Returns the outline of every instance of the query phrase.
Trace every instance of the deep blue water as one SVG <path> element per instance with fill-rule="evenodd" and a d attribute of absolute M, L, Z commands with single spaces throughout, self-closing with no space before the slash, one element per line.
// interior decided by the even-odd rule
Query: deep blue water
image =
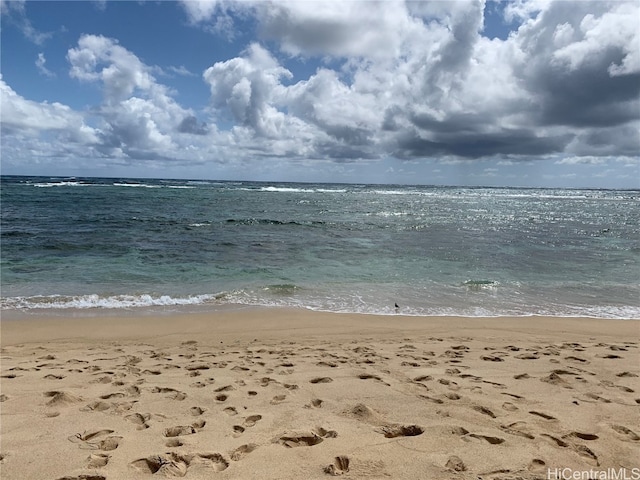
<path fill-rule="evenodd" d="M 1 292 L 3 309 L 80 308 L 207 308 L 238 304 L 299 306 L 313 309 L 346 312 L 446 315 L 561 315 L 624 318 L 640 318 L 640 191 L 440 187 L 79 178 L 1 177 Z"/>

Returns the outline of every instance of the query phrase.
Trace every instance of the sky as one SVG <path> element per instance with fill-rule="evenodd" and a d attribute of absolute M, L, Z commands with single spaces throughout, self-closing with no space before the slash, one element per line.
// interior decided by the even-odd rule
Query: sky
<path fill-rule="evenodd" d="M 640 188 L 640 1 L 497 0 L 358 0 L 44 1 L 0 0 L 0 170 L 2 174 L 324 182 L 543 187 Z"/>

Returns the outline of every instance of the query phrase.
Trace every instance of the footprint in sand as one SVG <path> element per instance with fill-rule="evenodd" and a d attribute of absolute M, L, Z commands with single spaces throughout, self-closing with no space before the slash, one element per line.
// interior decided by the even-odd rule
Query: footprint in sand
<path fill-rule="evenodd" d="M 82 411 L 104 411 L 109 410 L 112 406 L 112 404 L 102 401 L 96 401 L 91 403 L 80 409 Z"/>
<path fill-rule="evenodd" d="M 251 443 L 249 444 L 242 445 L 231 452 L 230 455 L 231 460 L 236 461 L 240 460 L 248 454 L 254 451 L 259 445 Z"/>
<path fill-rule="evenodd" d="M 104 429 L 98 431 L 73 435 L 67 438 L 68 440 L 74 443 L 78 443 L 81 449 L 89 449 L 107 451 L 111 451 L 117 449 L 120 441 L 123 438 L 119 436 L 109 436 L 102 440 L 95 440 L 98 438 L 115 432 L 109 429 Z"/>
<path fill-rule="evenodd" d="M 262 419 L 262 415 L 253 415 L 246 417 L 243 422 L 244 427 L 253 427 L 258 421 Z"/>
<path fill-rule="evenodd" d="M 567 360 L 578 362 L 583 364 L 587 364 L 590 363 L 589 361 L 583 358 L 575 356 L 568 356 L 564 358 Z"/>
<path fill-rule="evenodd" d="M 402 363 L 401 361 L 401 366 L 416 367 L 414 368 L 421 367 L 421 366 L 422 365 L 416 362 L 403 361 Z"/>
<path fill-rule="evenodd" d="M 83 360 L 75 359 L 71 359 L 66 362 L 68 364 L 87 364 L 90 362 Z"/>
<path fill-rule="evenodd" d="M 329 377 L 317 377 L 310 380 L 310 383 L 314 384 L 323 383 L 328 383 L 333 382 L 333 379 Z"/>
<path fill-rule="evenodd" d="M 113 411 L 117 414 L 121 414 L 132 409 L 138 401 L 137 400 L 133 401 L 115 403 L 111 403 Z"/>
<path fill-rule="evenodd" d="M 188 426 L 176 426 L 165 429 L 163 433 L 164 437 L 176 437 L 184 435 L 188 435 L 197 433 L 197 429 L 193 424 Z"/>
<path fill-rule="evenodd" d="M 91 454 L 88 458 L 88 463 L 87 468 L 100 468 L 106 466 L 110 458 L 110 455 L 104 454 Z"/>
<path fill-rule="evenodd" d="M 130 464 L 132 468 L 143 473 L 158 474 L 159 476 L 178 477 L 182 477 L 186 475 L 189 468 L 196 467 L 210 469 L 217 472 L 225 470 L 229 466 L 229 462 L 221 455 L 216 453 L 181 454 L 173 452 L 169 452 L 161 455 L 154 455 L 134 461 Z"/>
<path fill-rule="evenodd" d="M 270 402 L 272 405 L 276 405 L 281 403 L 286 399 L 286 395 L 277 395 L 273 397 Z"/>
<path fill-rule="evenodd" d="M 225 413 L 231 416 L 234 416 L 238 414 L 237 409 L 234 407 L 227 407 L 222 411 Z"/>
<path fill-rule="evenodd" d="M 78 434 L 68 437 L 69 440 L 76 443 L 88 441 L 101 436 L 108 435 L 115 432 L 114 430 L 106 429 L 90 432 L 85 432 L 82 434 Z"/>
<path fill-rule="evenodd" d="M 539 380 L 556 386 L 560 386 L 564 388 L 571 389 L 573 388 L 569 383 L 560 376 L 560 374 L 571 374 L 571 372 L 560 370 L 558 370 L 553 372 L 549 375 Z"/>
<path fill-rule="evenodd" d="M 425 432 L 422 427 L 415 425 L 385 425 L 376 430 L 387 438 L 391 438 L 412 436 L 416 436 L 420 435 Z"/>
<path fill-rule="evenodd" d="M 547 471 L 546 463 L 544 460 L 535 458 L 529 463 L 528 470 L 532 472 L 539 473 L 546 473 Z"/>
<path fill-rule="evenodd" d="M 419 395 L 419 397 L 424 399 L 430 402 L 438 404 L 443 404 L 444 402 L 442 399 L 425 395 Z"/>
<path fill-rule="evenodd" d="M 143 430 L 149 428 L 149 426 L 147 423 L 151 416 L 149 413 L 142 414 L 138 413 L 134 413 L 125 417 L 125 419 L 135 424 L 138 430 Z"/>
<path fill-rule="evenodd" d="M 195 406 L 190 409 L 190 411 L 191 415 L 195 416 L 199 416 L 203 414 L 206 410 L 206 409 L 196 406 Z"/>
<path fill-rule="evenodd" d="M 382 378 L 376 375 L 370 374 L 360 374 L 359 373 L 358 378 L 364 380 L 372 379 L 379 382 L 384 384 L 385 385 L 389 386 L 391 385 L 387 383 L 382 380 Z M 312 381 L 312 383 L 316 383 L 314 382 Z"/>
<path fill-rule="evenodd" d="M 321 361 L 316 364 L 318 366 L 324 366 L 332 368 L 335 368 L 339 365 L 335 362 L 327 361 Z"/>
<path fill-rule="evenodd" d="M 605 403 L 611 403 L 611 400 L 608 399 L 599 395 L 592 393 L 586 393 L 585 396 L 589 399 L 581 399 L 584 401 L 593 403 L 593 401 L 595 401 Z"/>
<path fill-rule="evenodd" d="M 115 436 L 110 436 L 96 444 L 96 449 L 106 451 L 111 451 L 117 449 L 120 441 L 123 437 Z"/>
<path fill-rule="evenodd" d="M 75 404 L 81 402 L 82 398 L 78 397 L 66 392 L 62 391 L 49 391 L 44 393 L 45 397 L 50 397 L 50 399 L 47 403 L 48 406 L 66 406 Z"/>
<path fill-rule="evenodd" d="M 557 420 L 556 418 L 548 414 L 542 412 L 534 411 L 529 411 L 530 414 L 535 415 L 549 421 L 553 421 Z"/>
<path fill-rule="evenodd" d="M 174 437 L 176 438 L 171 438 L 164 444 L 168 447 L 179 447 L 184 445 L 183 441 L 178 437 Z"/>
<path fill-rule="evenodd" d="M 237 366 L 235 366 L 230 369 L 233 371 L 238 371 L 245 372 L 250 370 L 249 368 L 245 367 Z"/>
<path fill-rule="evenodd" d="M 483 440 L 493 445 L 501 444 L 505 442 L 505 440 L 499 437 L 490 436 L 478 434 L 471 433 L 467 435 L 469 437 L 478 439 Z"/>
<path fill-rule="evenodd" d="M 578 432 L 575 432 L 575 431 L 570 433 L 563 436 L 563 438 L 576 438 L 589 441 L 596 440 L 599 438 L 598 435 L 594 434 Z"/>
<path fill-rule="evenodd" d="M 96 383 L 105 384 L 110 383 L 112 382 L 112 378 L 108 376 L 103 376 L 89 382 L 90 383 Z"/>
<path fill-rule="evenodd" d="M 275 442 L 279 443 L 288 448 L 300 447 L 305 446 L 313 446 L 318 444 L 323 441 L 322 437 L 310 432 L 306 432 L 302 433 L 298 433 L 280 436 Z"/>
<path fill-rule="evenodd" d="M 269 377 L 264 377 L 260 379 L 260 386 L 262 387 L 266 387 L 273 383 L 277 384 L 280 383 L 276 380 Z"/>
<path fill-rule="evenodd" d="M 612 425 L 612 429 L 617 433 L 627 440 L 633 441 L 635 442 L 640 441 L 640 436 L 628 428 L 624 426 L 616 425 Z"/>
<path fill-rule="evenodd" d="M 501 425 L 500 428 L 504 431 L 510 434 L 530 439 L 536 438 L 531 434 L 522 429 L 528 428 L 526 426 L 526 422 L 515 422 L 508 425 Z"/>
<path fill-rule="evenodd" d="M 476 405 L 471 407 L 474 410 L 478 412 L 488 416 L 492 418 L 496 418 L 496 415 L 489 409 L 485 407 Z"/>
<path fill-rule="evenodd" d="M 594 464 L 599 467 L 600 463 L 596 454 L 592 450 L 587 447 L 583 445 L 573 445 L 573 449 L 581 456 L 590 461 L 588 462 Z"/>
<path fill-rule="evenodd" d="M 170 394 L 166 397 L 174 400 L 181 401 L 187 398 L 187 394 L 172 388 L 166 387 L 159 387 L 155 386 L 151 391 L 153 393 L 168 393 Z"/>
<path fill-rule="evenodd" d="M 445 463 L 445 468 L 452 470 L 456 472 L 462 472 L 467 470 L 467 468 L 463 461 L 459 457 L 454 455 L 455 456 L 450 456 L 446 464 Z"/>
<path fill-rule="evenodd" d="M 323 438 L 336 438 L 338 435 L 337 431 L 333 430 L 327 430 L 321 427 L 319 427 L 314 430 L 314 434 L 315 433 Z"/>
<path fill-rule="evenodd" d="M 506 385 L 496 382 L 486 380 L 482 380 L 482 382 L 493 386 L 496 388 L 504 389 L 507 388 Z M 454 381 L 453 383 L 455 383 Z"/>
<path fill-rule="evenodd" d="M 563 440 L 549 434 L 544 433 L 540 435 L 552 441 L 555 445 L 560 447 L 565 448 L 569 446 L 569 444 Z"/>
<path fill-rule="evenodd" d="M 615 387 L 624 392 L 629 393 L 633 393 L 636 392 L 632 389 L 626 386 L 622 385 L 614 385 Z"/>
<path fill-rule="evenodd" d="M 100 398 L 104 400 L 118 398 L 122 398 L 126 395 L 125 394 L 120 392 L 115 392 L 117 393 L 114 393 L 102 395 L 98 398 Z"/>
<path fill-rule="evenodd" d="M 192 425 L 196 430 L 200 430 L 205 427 L 206 423 L 206 421 L 202 419 L 200 419 L 193 423 Z"/>
<path fill-rule="evenodd" d="M 227 385 L 225 386 L 219 387 L 214 390 L 214 392 L 218 393 L 223 392 L 229 392 L 237 389 L 232 385 Z"/>
<path fill-rule="evenodd" d="M 188 371 L 198 371 L 207 370 L 211 368 L 210 365 L 203 363 L 196 363 L 198 364 L 189 365 L 184 368 Z"/>
<path fill-rule="evenodd" d="M 494 355 L 484 355 L 486 356 L 481 356 L 480 358 L 485 361 L 498 362 L 502 362 L 505 360 L 504 359 L 498 356 Z"/>
<path fill-rule="evenodd" d="M 125 393 L 130 396 L 134 396 L 135 397 L 140 396 L 140 388 L 135 385 L 130 385 L 125 388 Z"/>
<path fill-rule="evenodd" d="M 324 468 L 324 472 L 330 475 L 336 476 L 341 475 L 349 471 L 349 466 L 350 462 L 349 457 L 345 456 L 336 456 L 333 463 Z"/>

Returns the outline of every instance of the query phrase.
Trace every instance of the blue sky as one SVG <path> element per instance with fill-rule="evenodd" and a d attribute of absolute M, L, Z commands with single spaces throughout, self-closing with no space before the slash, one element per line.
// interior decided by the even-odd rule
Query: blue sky
<path fill-rule="evenodd" d="M 39 1 L 1 0 L 1 169 L 3 174 L 105 176 L 470 185 L 627 188 L 640 188 L 640 4 L 636 1 L 519 0 L 507 3 L 489 0 L 423 1 L 384 0 L 296 1 Z"/>

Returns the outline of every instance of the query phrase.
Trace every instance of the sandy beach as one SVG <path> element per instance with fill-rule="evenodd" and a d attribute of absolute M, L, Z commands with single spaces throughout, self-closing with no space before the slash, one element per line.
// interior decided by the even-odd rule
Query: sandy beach
<path fill-rule="evenodd" d="M 343 478 L 392 479 L 547 479 L 589 470 L 592 476 L 609 469 L 640 475 L 640 322 L 635 320 L 604 320 L 573 318 L 447 318 L 332 314 L 290 309 L 247 309 L 210 313 L 161 315 L 66 317 L 44 315 L 15 318 L 5 315 L 2 322 L 0 476 L 5 480 L 104 480 L 179 477 L 194 479 L 319 479 L 341 474 Z"/>

